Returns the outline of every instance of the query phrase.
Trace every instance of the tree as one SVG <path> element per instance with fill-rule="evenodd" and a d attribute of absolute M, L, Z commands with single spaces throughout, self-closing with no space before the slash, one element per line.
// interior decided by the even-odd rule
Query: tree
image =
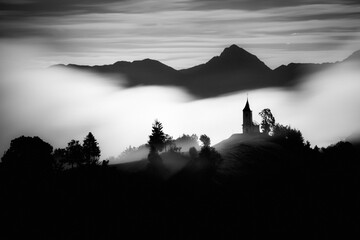
<path fill-rule="evenodd" d="M 165 134 L 165 138 L 164 147 L 165 151 L 170 150 L 176 147 L 174 141 L 173 137 L 167 134 Z"/>
<path fill-rule="evenodd" d="M 202 143 L 204 147 L 209 147 L 211 143 L 210 138 L 206 135 L 204 134 L 200 136 L 200 140 Z"/>
<path fill-rule="evenodd" d="M 130 155 L 135 153 L 138 149 L 136 147 L 132 147 L 131 145 L 125 149 L 120 155 L 119 158 L 125 158 Z"/>
<path fill-rule="evenodd" d="M 85 161 L 88 165 L 93 164 L 98 164 L 98 163 L 101 153 L 99 146 L 96 139 L 95 138 L 91 132 L 89 132 L 87 136 L 85 138 L 83 142 L 83 149 L 84 159 Z"/>
<path fill-rule="evenodd" d="M 291 128 L 290 126 L 285 126 L 280 124 L 276 124 L 273 129 L 273 136 L 275 140 L 282 144 L 286 145 L 288 147 L 302 147 L 306 144 L 304 144 L 304 139 L 301 132 L 299 130 Z"/>
<path fill-rule="evenodd" d="M 189 151 L 190 148 L 195 147 L 198 151 L 200 148 L 199 144 L 198 140 L 199 140 L 196 134 L 189 135 L 185 134 L 181 135 L 183 136 L 177 138 L 174 142 L 177 147 L 182 147 L 180 148 L 184 151 Z"/>
<path fill-rule="evenodd" d="M 189 150 L 189 155 L 191 159 L 196 159 L 198 156 L 198 152 L 196 148 L 195 147 L 191 147 Z"/>
<path fill-rule="evenodd" d="M 267 109 L 263 109 L 259 114 L 262 118 L 261 124 L 261 128 L 263 132 L 264 133 L 268 135 L 272 131 L 274 126 L 275 126 L 275 119 L 272 114 L 270 109 L 266 108 Z"/>
<path fill-rule="evenodd" d="M 84 160 L 83 152 L 83 148 L 79 142 L 78 140 L 71 140 L 66 148 L 66 163 L 70 165 L 73 169 L 74 165 L 75 164 L 79 165 L 83 164 Z"/>
<path fill-rule="evenodd" d="M 205 163 L 210 169 L 214 170 L 218 164 L 222 161 L 221 155 L 212 147 L 210 147 L 211 140 L 210 139 L 207 135 L 204 134 L 200 136 L 200 141 L 201 141 L 203 145 L 198 155 L 201 162 Z"/>
<path fill-rule="evenodd" d="M 44 171 L 50 171 L 53 166 L 53 159 L 52 154 L 53 148 L 50 144 L 45 142 L 38 137 L 28 137 L 22 136 L 12 140 L 10 144 L 10 148 L 5 152 L 1 160 L 4 165 L 11 168 L 18 169 L 28 169 L 33 172 Z"/>
<path fill-rule="evenodd" d="M 166 135 L 164 134 L 163 129 L 162 123 L 157 120 L 156 119 L 152 127 L 152 133 L 149 137 L 149 139 L 148 143 L 150 146 L 150 151 L 152 151 L 161 152 L 164 148 L 165 143 L 166 139 Z"/>
<path fill-rule="evenodd" d="M 65 165 L 67 161 L 66 157 L 66 153 L 67 155 L 66 149 L 62 148 L 58 148 L 53 151 L 54 164 L 54 169 L 59 170 L 61 170 L 60 171 L 64 169 L 64 163 Z"/>

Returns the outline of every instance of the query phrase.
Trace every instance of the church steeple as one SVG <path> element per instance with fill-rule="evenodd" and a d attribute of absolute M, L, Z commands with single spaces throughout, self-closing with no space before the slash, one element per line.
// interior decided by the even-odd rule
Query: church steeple
<path fill-rule="evenodd" d="M 251 111 L 251 109 L 250 109 L 248 100 L 248 98 L 245 106 L 243 110 L 244 111 Z"/>
<path fill-rule="evenodd" d="M 252 111 L 251 111 L 249 103 L 248 98 L 247 99 L 245 106 L 243 110 L 243 123 L 242 128 L 243 126 L 243 132 L 244 134 L 257 133 L 259 132 L 259 127 L 258 125 L 253 123 L 252 115 Z"/>

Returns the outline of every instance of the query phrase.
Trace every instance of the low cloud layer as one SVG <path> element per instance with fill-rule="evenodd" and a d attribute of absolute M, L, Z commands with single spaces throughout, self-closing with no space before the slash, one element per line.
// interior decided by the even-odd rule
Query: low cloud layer
<path fill-rule="evenodd" d="M 82 140 L 90 130 L 98 140 L 102 151 L 102 158 L 119 155 L 128 145 L 137 146 L 147 142 L 153 121 L 157 118 L 163 123 L 165 132 L 176 138 L 184 133 L 207 134 L 214 144 L 229 137 L 232 133 L 240 133 L 242 124 L 242 110 L 246 101 L 246 93 L 239 93 L 211 99 L 197 100 L 181 89 L 158 87 L 141 87 L 125 89 L 115 81 L 97 76 L 69 70 L 49 69 L 36 69 L 32 67 L 34 53 L 40 54 L 48 49 L 6 44 L 7 48 L 1 48 L 0 70 L 0 153 L 9 148 L 10 140 L 21 135 L 39 136 L 55 147 L 64 147 L 72 139 Z M 264 108 L 270 108 L 278 122 L 300 129 L 306 139 L 314 145 L 324 146 L 344 139 L 353 133 L 360 132 L 359 122 L 360 90 L 359 76 L 360 72 L 354 65 L 349 64 L 330 69 L 312 76 L 308 79 L 303 79 L 303 83 L 297 90 L 271 89 L 262 89 L 249 92 L 250 107 L 253 111 L 254 120 L 261 122 L 258 113 Z"/>

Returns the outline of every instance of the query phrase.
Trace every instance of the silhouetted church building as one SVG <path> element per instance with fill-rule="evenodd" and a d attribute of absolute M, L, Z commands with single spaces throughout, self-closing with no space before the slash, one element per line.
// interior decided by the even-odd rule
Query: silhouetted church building
<path fill-rule="evenodd" d="M 249 106 L 249 105 L 248 98 L 245 106 L 243 110 L 243 134 L 259 133 L 259 125 L 253 122 L 252 117 L 252 112 Z"/>

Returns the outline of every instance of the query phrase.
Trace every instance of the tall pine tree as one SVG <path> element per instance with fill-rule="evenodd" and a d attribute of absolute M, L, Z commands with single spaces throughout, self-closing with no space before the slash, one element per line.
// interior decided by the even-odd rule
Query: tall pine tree
<path fill-rule="evenodd" d="M 91 164 L 97 164 L 99 160 L 101 151 L 98 145 L 97 141 L 91 132 L 89 132 L 89 133 L 85 138 L 83 144 L 83 151 L 85 162 L 90 165 Z"/>
<path fill-rule="evenodd" d="M 166 136 L 163 131 L 163 128 L 162 123 L 157 120 L 156 119 L 152 127 L 152 133 L 149 137 L 149 139 L 148 144 L 150 145 L 150 149 L 153 151 L 160 152 L 164 149 L 165 142 L 166 140 Z"/>

